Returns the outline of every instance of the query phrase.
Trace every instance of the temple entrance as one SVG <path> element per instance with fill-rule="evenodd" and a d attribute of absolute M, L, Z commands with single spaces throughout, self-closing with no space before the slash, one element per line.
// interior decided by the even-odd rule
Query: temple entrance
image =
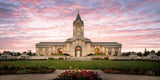
<path fill-rule="evenodd" d="M 75 56 L 78 57 L 82 56 L 82 48 L 79 46 L 78 45 L 75 49 Z"/>

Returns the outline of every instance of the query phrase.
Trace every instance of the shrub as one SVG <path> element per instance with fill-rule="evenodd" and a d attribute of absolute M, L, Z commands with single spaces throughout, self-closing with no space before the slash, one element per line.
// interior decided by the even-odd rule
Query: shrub
<path fill-rule="evenodd" d="M 64 60 L 64 58 L 60 58 L 62 57 L 58 58 L 58 60 Z"/>
<path fill-rule="evenodd" d="M 93 54 L 93 56 L 105 56 L 107 54 L 103 53 L 95 53 L 97 54 Z"/>
<path fill-rule="evenodd" d="M 40 56 L 45 56 L 42 54 L 40 54 Z"/>
<path fill-rule="evenodd" d="M 54 58 L 47 58 L 50 60 L 57 60 Z"/>
<path fill-rule="evenodd" d="M 65 56 L 62 54 L 53 54 L 53 53 L 50 55 L 55 56 Z"/>
<path fill-rule="evenodd" d="M 106 56 L 105 58 L 104 56 L 104 60 L 108 60 L 108 56 Z"/>

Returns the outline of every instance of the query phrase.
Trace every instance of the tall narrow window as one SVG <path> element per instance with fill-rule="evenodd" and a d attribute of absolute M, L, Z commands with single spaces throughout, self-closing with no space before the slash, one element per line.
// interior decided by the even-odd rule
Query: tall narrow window
<path fill-rule="evenodd" d="M 80 28 L 77 28 L 77 35 L 80 35 Z"/>

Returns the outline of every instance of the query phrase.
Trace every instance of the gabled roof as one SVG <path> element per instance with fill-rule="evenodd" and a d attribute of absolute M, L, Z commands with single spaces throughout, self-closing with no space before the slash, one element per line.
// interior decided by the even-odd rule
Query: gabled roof
<path fill-rule="evenodd" d="M 72 37 L 70 38 L 69 38 L 65 41 L 67 42 L 71 42 L 75 40 L 81 40 L 87 42 L 91 42 L 90 39 L 83 37 Z"/>

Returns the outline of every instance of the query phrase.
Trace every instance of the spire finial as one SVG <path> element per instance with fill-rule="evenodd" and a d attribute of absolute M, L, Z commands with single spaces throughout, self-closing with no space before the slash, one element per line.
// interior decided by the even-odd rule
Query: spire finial
<path fill-rule="evenodd" d="M 79 12 L 79 8 L 77 8 L 78 14 Z"/>
<path fill-rule="evenodd" d="M 77 14 L 76 20 L 79 20 L 77 19 L 81 20 L 80 14 L 79 13 L 79 9 L 77 8 L 78 13 Z"/>

